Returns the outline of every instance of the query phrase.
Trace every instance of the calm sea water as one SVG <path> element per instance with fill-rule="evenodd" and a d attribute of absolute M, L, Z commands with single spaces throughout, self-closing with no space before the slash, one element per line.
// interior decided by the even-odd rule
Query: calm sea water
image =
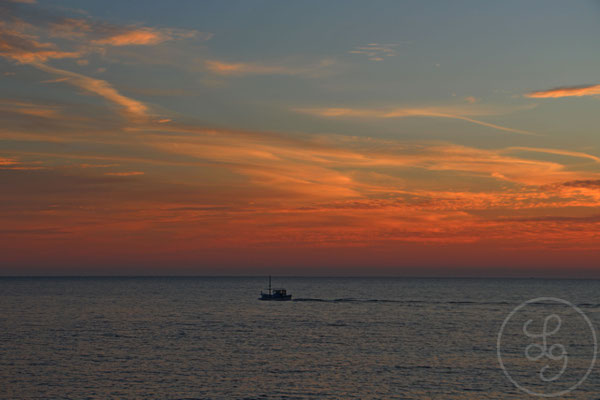
<path fill-rule="evenodd" d="M 232 399 L 502 399 L 529 398 L 510 382 L 499 366 L 496 347 L 498 333 L 505 318 L 518 303 L 540 296 L 555 296 L 577 304 L 595 326 L 600 326 L 600 281 L 468 279 L 321 278 L 277 278 L 273 284 L 285 286 L 298 302 L 261 302 L 256 299 L 267 281 L 263 278 L 0 278 L 0 398 L 13 399 L 81 398 Z M 581 354 L 570 350 L 569 368 L 561 378 L 574 381 L 587 368 L 585 351 L 592 351 L 584 336 L 584 327 L 569 335 L 570 348 L 581 348 Z M 577 389 L 561 398 L 586 399 L 599 398 L 600 384 L 597 368 Z M 515 376 L 524 376 L 531 367 L 516 347 L 507 363 Z M 540 314 L 550 311 L 541 303 Z"/>

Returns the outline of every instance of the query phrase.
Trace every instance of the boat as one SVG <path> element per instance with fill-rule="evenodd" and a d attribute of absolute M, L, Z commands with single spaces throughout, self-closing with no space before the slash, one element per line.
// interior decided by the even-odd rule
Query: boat
<path fill-rule="evenodd" d="M 269 274 L 269 285 L 267 294 L 261 291 L 261 296 L 258 300 L 269 301 L 288 301 L 292 299 L 292 294 L 287 294 L 286 289 L 282 288 L 271 288 L 271 277 Z"/>

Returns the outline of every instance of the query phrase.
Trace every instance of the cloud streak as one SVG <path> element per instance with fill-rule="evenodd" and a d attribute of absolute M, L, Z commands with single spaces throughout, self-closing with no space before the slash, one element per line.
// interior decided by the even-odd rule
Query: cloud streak
<path fill-rule="evenodd" d="M 103 175 L 112 176 L 124 177 L 131 176 L 136 176 L 143 175 L 146 173 L 139 171 L 130 171 L 126 172 L 108 172 Z"/>
<path fill-rule="evenodd" d="M 0 157 L 0 170 L 12 170 L 16 171 L 31 170 L 42 170 L 47 168 L 38 164 L 40 163 L 24 163 L 19 160 L 15 158 Z"/>
<path fill-rule="evenodd" d="M 66 78 L 64 82 L 100 96 L 117 105 L 128 115 L 132 117 L 148 117 L 148 108 L 144 103 L 125 96 L 120 93 L 115 89 L 106 81 L 89 77 L 84 75 L 61 69 L 52 67 L 42 63 L 32 63 L 33 66 L 43 71 Z"/>
<path fill-rule="evenodd" d="M 11 59 L 21 64 L 39 62 L 44 62 L 53 59 L 78 58 L 82 56 L 82 53 L 77 51 L 60 51 L 55 44 L 39 41 L 37 36 L 24 33 L 6 26 L 7 25 L 0 20 L 0 56 Z"/>
<path fill-rule="evenodd" d="M 102 39 L 94 40 L 93 43 L 98 44 L 107 44 L 113 46 L 144 45 L 155 45 L 170 39 L 166 35 L 148 28 L 142 28 L 144 29 L 135 30 L 107 37 Z"/>
<path fill-rule="evenodd" d="M 397 55 L 396 47 L 400 45 L 397 43 L 380 44 L 378 43 L 370 43 L 363 46 L 357 46 L 352 50 L 347 53 L 362 55 L 366 56 L 369 60 L 374 61 L 382 61 L 388 57 L 393 57 Z"/>
<path fill-rule="evenodd" d="M 364 143 L 360 140 L 331 136 L 292 139 L 280 136 L 246 132 L 224 131 L 195 131 L 174 126 L 163 129 L 172 133 L 167 141 L 160 135 L 146 135 L 148 143 L 168 152 L 186 155 L 206 161 L 210 161 L 250 176 L 265 172 L 287 175 L 289 179 L 301 179 L 304 183 L 320 182 L 322 177 L 328 176 L 326 184 L 359 192 L 372 190 L 377 186 L 359 178 L 358 171 L 367 171 L 378 168 L 419 168 L 433 172 L 452 171 L 519 184 L 536 186 L 583 178 L 585 174 L 570 170 L 562 163 L 507 155 L 506 153 L 518 151 L 514 148 L 488 150 L 450 144 L 428 143 L 404 145 L 399 142 L 370 139 Z M 540 148 L 526 148 L 530 152 L 553 153 L 596 160 L 594 156 L 583 153 Z M 387 187 L 379 189 L 393 191 L 400 188 Z"/>
<path fill-rule="evenodd" d="M 597 179 L 593 180 L 580 180 L 570 181 L 562 183 L 562 186 L 568 187 L 581 188 L 587 188 L 600 190 L 600 179 Z"/>
<path fill-rule="evenodd" d="M 5 112 L 19 114 L 26 116 L 50 119 L 56 119 L 62 116 L 57 107 L 43 105 L 20 101 L 10 100 L 0 100 L 0 112 Z"/>
<path fill-rule="evenodd" d="M 597 163 L 600 163 L 600 157 L 595 156 L 587 153 L 565 150 L 559 149 L 537 148 L 518 146 L 513 146 L 515 147 L 510 147 L 505 150 L 507 152 L 521 151 L 542 153 L 559 155 L 571 157 L 589 159 Z"/>
<path fill-rule="evenodd" d="M 7 166 L 16 165 L 17 163 L 17 161 L 15 159 L 11 158 L 0 157 L 0 166 Z"/>
<path fill-rule="evenodd" d="M 530 92 L 525 95 L 525 97 L 534 98 L 555 98 L 572 97 L 595 96 L 600 95 L 600 85 L 582 85 L 580 86 L 571 86 L 559 87 L 547 90 Z"/>
<path fill-rule="evenodd" d="M 120 107 L 129 118 L 144 118 L 149 116 L 148 106 L 141 102 L 123 95 L 106 81 L 89 77 L 81 74 L 50 66 L 47 62 L 56 59 L 72 58 L 81 60 L 91 49 L 83 47 L 76 51 L 62 51 L 53 43 L 39 41 L 38 36 L 24 32 L 35 28 L 25 22 L 9 24 L 0 20 L 0 56 L 14 61 L 21 64 L 27 64 L 45 72 L 58 76 L 58 78 L 48 82 L 63 82 L 100 96 L 112 103 Z M 134 45 L 152 45 L 180 37 L 193 37 L 197 32 L 171 29 L 158 30 L 149 28 L 122 28 L 112 25 L 96 23 L 86 20 L 69 18 L 53 22 L 50 31 L 51 35 L 66 38 L 89 41 L 88 36 L 100 32 L 104 36 L 90 44 L 119 46 Z M 56 112 L 50 108 L 19 107 L 11 107 L 10 111 L 28 115 L 49 118 L 56 117 Z"/>
<path fill-rule="evenodd" d="M 92 43 L 97 44 L 115 46 L 148 45 L 156 45 L 168 41 L 187 38 L 193 38 L 201 35 L 199 31 L 176 29 L 161 29 L 163 30 L 145 27 L 140 28 L 129 28 L 123 32 L 119 32 L 100 39 L 93 40 Z M 208 34 L 203 34 L 204 40 L 208 40 L 212 36 Z"/>
<path fill-rule="evenodd" d="M 208 60 L 204 62 L 205 69 L 210 72 L 217 75 L 235 77 L 239 77 L 255 75 L 277 75 L 300 76 L 317 76 L 335 63 L 333 59 L 323 59 L 316 63 L 307 65 L 288 65 L 287 63 L 275 64 L 256 63 L 246 62 L 228 62 L 217 60 Z"/>
<path fill-rule="evenodd" d="M 540 135 L 530 131 L 512 128 L 487 122 L 472 118 L 468 115 L 475 114 L 481 114 L 481 110 L 473 109 L 464 109 L 453 107 L 428 107 L 424 108 L 403 108 L 381 109 L 341 108 L 294 108 L 293 111 L 322 117 L 337 118 L 353 118 L 376 119 L 386 119 L 416 117 L 443 118 L 459 120 L 501 131 L 526 135 Z"/>
<path fill-rule="evenodd" d="M 154 28 L 134 25 L 126 26 L 115 25 L 103 22 L 95 21 L 89 18 L 85 19 L 79 18 L 60 18 L 51 20 L 48 25 L 49 34 L 54 37 L 78 41 L 84 41 L 90 44 L 108 46 L 151 46 L 174 40 L 198 38 L 202 40 L 209 40 L 213 34 L 190 29 L 162 28 Z"/>

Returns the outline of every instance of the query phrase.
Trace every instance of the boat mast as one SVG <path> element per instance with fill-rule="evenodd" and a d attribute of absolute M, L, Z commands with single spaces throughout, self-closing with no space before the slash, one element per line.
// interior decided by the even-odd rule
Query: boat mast
<path fill-rule="evenodd" d="M 272 293 L 271 284 L 271 275 L 269 275 L 269 295 L 273 294 Z"/>

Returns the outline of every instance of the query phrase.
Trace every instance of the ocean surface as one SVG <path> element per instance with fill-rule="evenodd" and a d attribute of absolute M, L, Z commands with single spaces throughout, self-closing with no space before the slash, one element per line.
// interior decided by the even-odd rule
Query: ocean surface
<path fill-rule="evenodd" d="M 575 304 L 588 317 L 594 328 L 600 326 L 600 280 L 343 278 L 304 278 L 274 277 L 274 286 L 285 286 L 296 300 L 287 302 L 265 302 L 256 300 L 267 278 L 156 278 L 0 278 L 0 399 L 98 398 L 157 399 L 514 399 L 533 398 L 514 385 L 499 365 L 497 345 L 499 332 L 510 312 L 522 302 L 539 297 L 556 297 Z M 595 351 L 589 331 L 574 319 L 579 313 L 541 301 L 531 304 L 523 321 L 532 318 L 531 331 L 542 332 L 543 322 L 556 323 L 545 316 L 563 312 L 562 337 L 550 326 L 546 331 L 548 344 L 564 340 L 569 359 L 565 372 L 555 382 L 536 382 L 543 360 L 530 361 L 522 351 L 533 336 L 520 343 L 523 332 L 521 325 L 507 324 L 502 353 L 505 367 L 516 381 L 535 393 L 569 387 L 585 375 Z M 600 399 L 600 371 L 595 366 L 577 388 L 557 398 Z M 535 348 L 537 352 L 557 356 L 561 348 Z"/>

